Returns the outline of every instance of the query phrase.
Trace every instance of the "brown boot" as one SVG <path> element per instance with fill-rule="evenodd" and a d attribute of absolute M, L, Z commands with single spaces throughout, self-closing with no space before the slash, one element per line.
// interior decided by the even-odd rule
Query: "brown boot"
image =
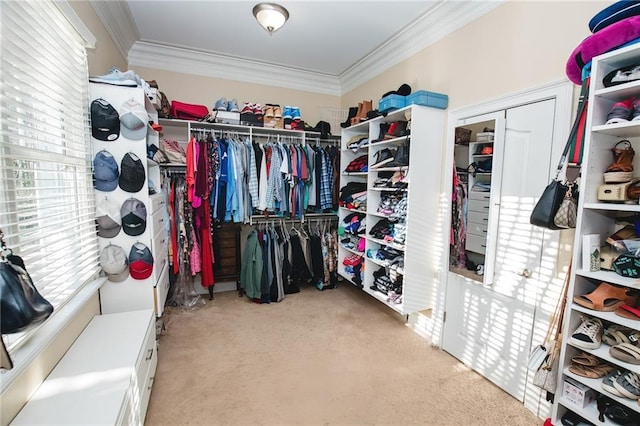
<path fill-rule="evenodd" d="M 360 116 L 360 121 L 364 121 L 367 120 L 367 113 L 371 111 L 372 111 L 372 100 L 368 100 L 370 101 L 363 101 L 363 105 L 362 112 Z"/>
<path fill-rule="evenodd" d="M 358 107 L 356 115 L 351 120 L 351 125 L 357 124 L 360 122 L 361 112 L 363 108 L 363 104 L 361 101 L 359 104 L 358 102 Z"/>
<path fill-rule="evenodd" d="M 614 158 L 614 162 L 609 165 L 604 175 L 604 183 L 621 183 L 630 182 L 633 178 L 633 170 L 634 172 L 633 161 L 635 152 L 628 140 L 622 140 L 616 144 L 612 150 Z"/>

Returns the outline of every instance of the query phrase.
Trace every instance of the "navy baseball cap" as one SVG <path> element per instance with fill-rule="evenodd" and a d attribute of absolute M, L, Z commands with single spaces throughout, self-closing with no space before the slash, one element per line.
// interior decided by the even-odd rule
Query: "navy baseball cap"
<path fill-rule="evenodd" d="M 99 98 L 92 101 L 90 109 L 92 132 L 92 136 L 97 139 L 103 141 L 114 141 L 119 138 L 120 130 L 120 120 L 119 115 L 115 108 L 105 100 L 101 98 Z"/>
<path fill-rule="evenodd" d="M 114 157 L 107 150 L 101 150 L 95 155 L 93 163 L 94 173 L 94 186 L 97 190 L 107 192 L 115 190 L 118 185 L 119 175 L 118 165 Z"/>
<path fill-rule="evenodd" d="M 141 160 L 136 154 L 129 152 L 122 159 L 120 168 L 119 185 L 122 190 L 133 193 L 140 191 L 146 183 L 146 173 Z"/>

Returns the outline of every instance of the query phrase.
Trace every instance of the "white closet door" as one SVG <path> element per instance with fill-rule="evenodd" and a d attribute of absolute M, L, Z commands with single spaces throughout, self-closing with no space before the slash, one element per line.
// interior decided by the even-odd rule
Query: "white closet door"
<path fill-rule="evenodd" d="M 499 140 L 497 132 L 494 153 L 494 180 L 499 180 L 499 188 L 492 183 L 490 233 L 495 242 L 493 279 L 480 286 L 476 281 L 452 274 L 447 289 L 447 318 L 445 324 L 443 348 L 473 368 L 520 401 L 524 399 L 527 372 L 526 367 L 531 341 L 538 283 L 543 275 L 541 257 L 543 230 L 528 224 L 535 198 L 539 196 L 540 183 L 548 180 L 552 147 L 555 110 L 555 100 L 546 100 L 506 110 L 506 123 L 503 144 L 497 145 Z"/>

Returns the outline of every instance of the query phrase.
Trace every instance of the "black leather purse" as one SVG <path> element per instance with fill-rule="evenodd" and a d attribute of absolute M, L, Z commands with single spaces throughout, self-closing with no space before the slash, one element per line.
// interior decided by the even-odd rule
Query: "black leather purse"
<path fill-rule="evenodd" d="M 0 242 L 2 246 L 2 255 L 0 259 L 0 330 L 2 334 L 8 334 L 20 332 L 30 327 L 41 323 L 49 317 L 55 308 L 39 293 L 26 269 L 24 262 L 21 257 L 13 254 L 5 245 L 0 230 Z"/>

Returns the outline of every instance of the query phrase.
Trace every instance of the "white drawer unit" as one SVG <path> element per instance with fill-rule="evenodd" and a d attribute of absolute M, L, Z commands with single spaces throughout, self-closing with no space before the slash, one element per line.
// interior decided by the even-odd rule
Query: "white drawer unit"
<path fill-rule="evenodd" d="M 465 248 L 468 250 L 476 253 L 485 254 L 486 250 L 486 235 L 480 236 L 479 235 L 467 234 L 466 239 Z"/>
<path fill-rule="evenodd" d="M 156 370 L 157 360 L 155 325 L 155 316 L 152 309 L 95 316 L 49 375 L 14 419 L 11 425 L 98 425 L 143 424 Z"/>

